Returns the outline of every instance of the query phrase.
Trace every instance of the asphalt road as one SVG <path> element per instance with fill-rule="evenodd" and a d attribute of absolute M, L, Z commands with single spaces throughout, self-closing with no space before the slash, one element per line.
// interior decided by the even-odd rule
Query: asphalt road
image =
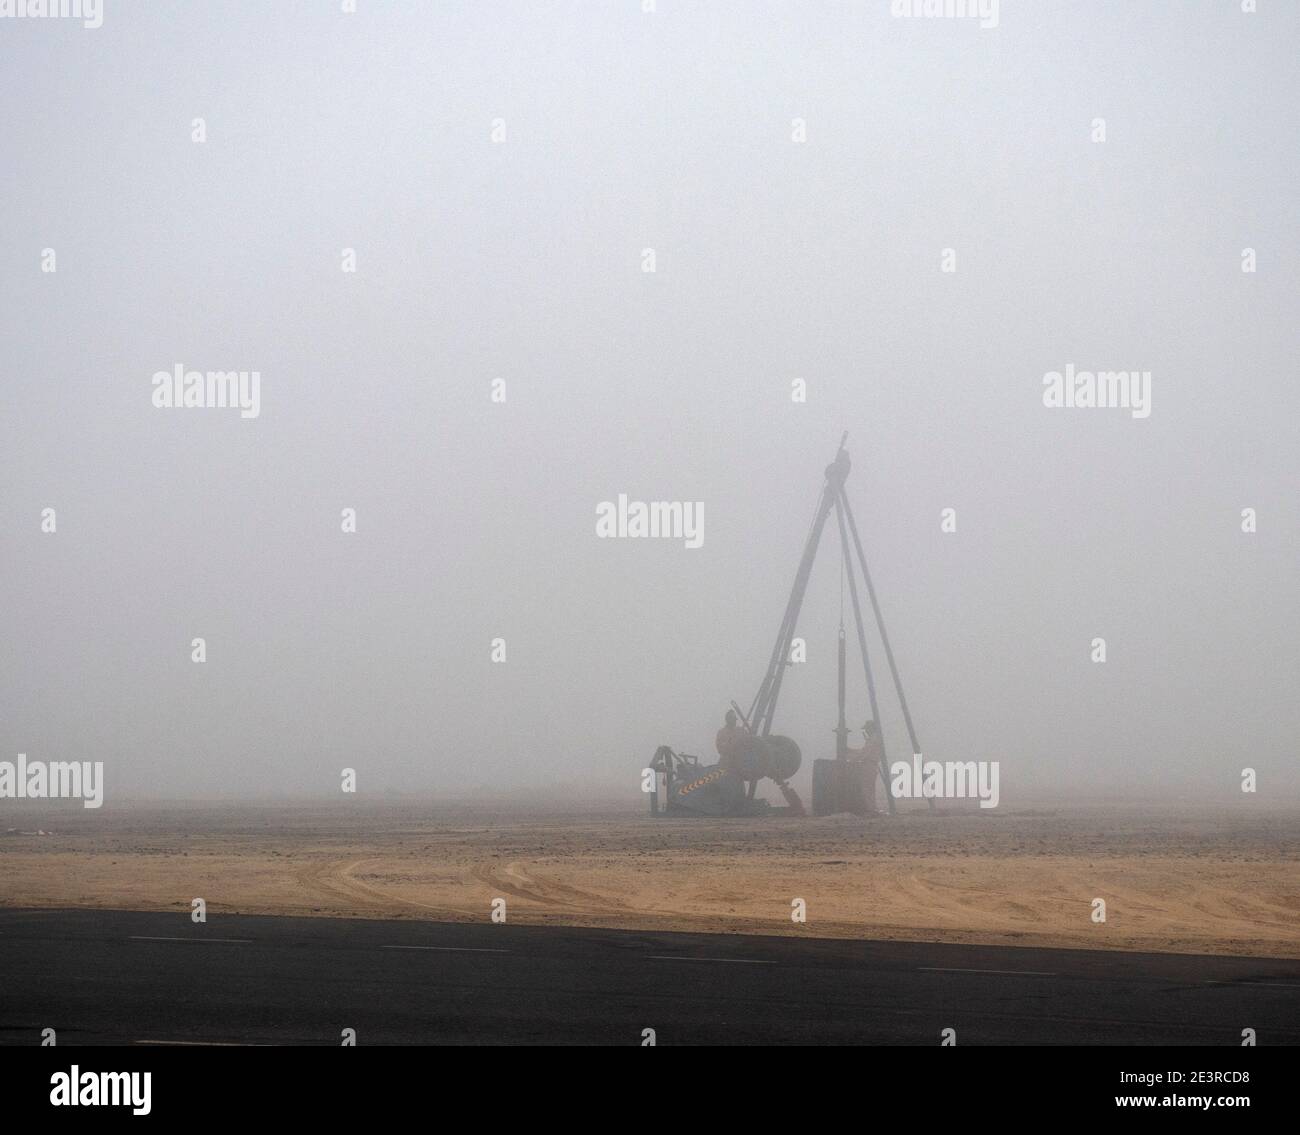
<path fill-rule="evenodd" d="M 339 1044 L 344 1029 L 356 1029 L 357 1044 L 640 1044 L 648 1028 L 659 1044 L 940 1044 L 942 1029 L 955 1029 L 957 1044 L 1240 1045 L 1243 1028 L 1255 1029 L 1259 1045 L 1300 1044 L 1300 961 L 1087 951 L 444 923 L 214 915 L 198 926 L 184 913 L 0 910 L 0 1044 L 37 1045 L 44 1028 L 56 1028 L 58 1044 Z"/>

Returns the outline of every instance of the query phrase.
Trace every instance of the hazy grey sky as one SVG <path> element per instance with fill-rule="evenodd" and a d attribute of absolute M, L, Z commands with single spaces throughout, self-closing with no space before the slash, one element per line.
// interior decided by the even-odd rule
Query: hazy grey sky
<path fill-rule="evenodd" d="M 112 3 L 98 30 L 67 20 L 0 19 L 0 758 L 105 760 L 109 806 L 116 795 L 329 794 L 350 765 L 363 793 L 545 786 L 631 793 L 656 744 L 707 754 L 730 697 L 747 707 L 761 679 L 826 465 L 849 429 L 852 496 L 927 757 L 1001 760 L 1003 802 L 1057 791 L 1234 796 L 1242 766 L 1257 767 L 1264 796 L 1300 792 L 1300 590 L 1297 216 L 1300 12 L 1294 5 L 1002 2 L 996 29 L 966 19 L 891 19 L 889 3 L 711 4 L 380 4 Z M 810 660 L 789 674 L 775 723 L 812 758 L 831 755 L 839 581 L 831 535 L 803 610 Z M 150 376 L 176 366 L 261 372 L 261 412 L 154 408 Z M 597 539 L 595 507 L 616 497 L 704 502 L 704 542 Z M 1150 371 L 1152 414 L 1043 406 L 1043 375 L 1065 369 Z M 908 753 L 896 703 L 885 701 L 891 756 Z M 207 663 L 190 662 L 193 637 L 207 639 Z M 41 532 L 41 509 L 57 509 L 57 533 Z M 508 662 L 490 662 L 492 638 L 506 639 Z M 957 509 L 958 532 L 940 532 L 944 507 Z M 344 507 L 357 509 L 357 533 L 340 532 Z"/>

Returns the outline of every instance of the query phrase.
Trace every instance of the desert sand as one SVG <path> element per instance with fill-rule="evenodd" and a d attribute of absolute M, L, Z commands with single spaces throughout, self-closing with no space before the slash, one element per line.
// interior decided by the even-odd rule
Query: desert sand
<path fill-rule="evenodd" d="M 494 899 L 505 898 L 508 921 L 521 923 L 1300 957 L 1300 807 L 1052 806 L 910 813 L 869 818 L 653 819 L 632 803 L 577 809 L 400 801 L 320 804 L 122 805 L 98 810 L 7 801 L 0 815 L 0 906 L 170 910 L 187 919 L 193 897 L 205 898 L 210 922 L 224 912 L 439 920 L 487 920 Z M 805 900 L 807 922 L 792 921 L 795 899 Z M 1092 920 L 1096 898 L 1106 900 L 1106 922 Z"/>

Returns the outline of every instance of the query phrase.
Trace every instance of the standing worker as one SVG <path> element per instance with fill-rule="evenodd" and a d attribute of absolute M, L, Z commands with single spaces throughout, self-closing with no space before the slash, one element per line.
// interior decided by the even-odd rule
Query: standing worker
<path fill-rule="evenodd" d="M 716 735 L 715 746 L 720 757 L 721 767 L 739 774 L 742 758 L 748 746 L 749 733 L 738 724 L 737 713 L 733 710 L 728 710 L 725 717 L 725 725 Z"/>

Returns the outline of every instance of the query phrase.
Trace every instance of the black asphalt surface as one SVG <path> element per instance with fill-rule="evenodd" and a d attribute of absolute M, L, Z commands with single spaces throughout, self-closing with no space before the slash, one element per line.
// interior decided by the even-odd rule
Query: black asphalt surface
<path fill-rule="evenodd" d="M 943 1029 L 955 1029 L 958 1045 L 1240 1045 L 1244 1028 L 1253 1028 L 1260 1046 L 1300 1044 L 1300 961 L 1022 948 L 445 923 L 216 915 L 198 926 L 184 913 L 0 910 L 0 1044 L 38 1045 L 43 1028 L 55 1028 L 58 1044 L 340 1044 L 343 1029 L 355 1029 L 358 1044 L 642 1044 L 643 1030 L 654 1029 L 656 1044 L 938 1044 Z"/>

